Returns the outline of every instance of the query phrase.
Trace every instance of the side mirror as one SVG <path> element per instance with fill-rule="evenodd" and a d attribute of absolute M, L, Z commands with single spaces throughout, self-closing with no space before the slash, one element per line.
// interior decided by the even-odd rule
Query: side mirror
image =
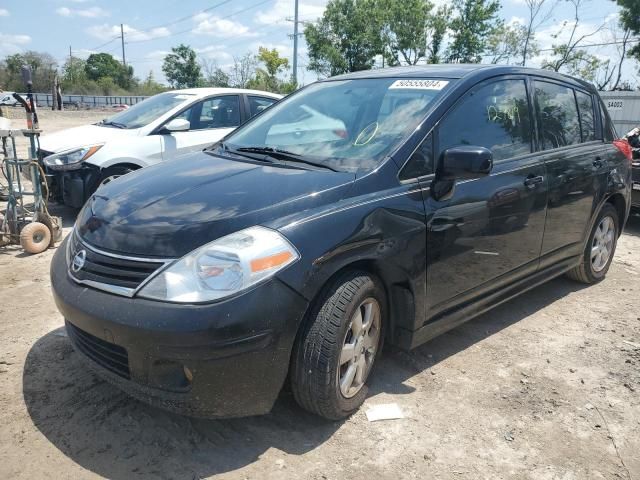
<path fill-rule="evenodd" d="M 493 153 L 488 149 L 483 147 L 462 145 L 449 148 L 442 153 L 440 169 L 437 176 L 439 180 L 451 181 L 456 180 L 463 180 L 479 178 L 490 173 L 493 165 Z"/>
<path fill-rule="evenodd" d="M 180 118 L 175 118 L 164 125 L 163 130 L 170 132 L 175 132 L 188 131 L 190 128 L 190 123 L 188 120 Z"/>

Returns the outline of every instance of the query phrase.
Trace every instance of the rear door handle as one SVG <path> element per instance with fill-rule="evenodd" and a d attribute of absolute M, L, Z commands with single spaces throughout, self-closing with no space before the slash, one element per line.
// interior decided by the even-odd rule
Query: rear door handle
<path fill-rule="evenodd" d="M 594 161 L 593 162 L 593 166 L 596 168 L 601 168 L 603 165 L 604 164 L 601 158 L 602 157 L 596 157 Z"/>
<path fill-rule="evenodd" d="M 544 182 L 544 177 L 542 176 L 533 176 L 531 177 L 527 177 L 524 182 L 524 184 L 527 188 L 531 189 L 536 188 L 536 186 Z"/>

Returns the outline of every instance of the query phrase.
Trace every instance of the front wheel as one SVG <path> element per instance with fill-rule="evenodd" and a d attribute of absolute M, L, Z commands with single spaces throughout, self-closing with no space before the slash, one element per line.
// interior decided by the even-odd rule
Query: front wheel
<path fill-rule="evenodd" d="M 100 178 L 97 189 L 109 183 L 119 177 L 128 174 L 134 170 L 128 167 L 118 166 L 114 166 L 108 168 L 104 170 Z"/>
<path fill-rule="evenodd" d="M 364 272 L 353 271 L 342 275 L 329 286 L 325 294 L 312 311 L 305 329 L 297 340 L 293 355 L 291 381 L 293 393 L 298 403 L 307 410 L 330 420 L 342 419 L 354 413 L 364 402 L 367 391 L 366 382 L 383 344 L 383 329 L 386 312 L 386 304 L 384 292 L 376 278 Z"/>
<path fill-rule="evenodd" d="M 596 283 L 604 279 L 612 262 L 619 235 L 619 218 L 616 210 L 612 205 L 607 203 L 602 208 L 595 222 L 586 245 L 583 255 L 582 263 L 567 273 L 569 277 L 577 281 L 588 284 Z"/>

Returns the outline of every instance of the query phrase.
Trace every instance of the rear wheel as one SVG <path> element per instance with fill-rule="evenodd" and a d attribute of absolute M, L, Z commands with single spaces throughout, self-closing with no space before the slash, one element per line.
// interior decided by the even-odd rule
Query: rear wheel
<path fill-rule="evenodd" d="M 613 259 L 619 235 L 619 221 L 616 209 L 611 205 L 607 203 L 603 207 L 598 216 L 591 232 L 583 254 L 582 263 L 567 273 L 569 277 L 577 281 L 588 284 L 596 283 L 604 279 Z"/>
<path fill-rule="evenodd" d="M 295 346 L 292 364 L 291 386 L 296 400 L 303 408 L 328 419 L 335 420 L 344 418 L 355 412 L 365 400 L 367 391 L 366 382 L 381 348 L 383 340 L 383 329 L 386 307 L 384 292 L 376 278 L 364 272 L 352 271 L 337 278 L 328 288 L 324 296 L 312 311 L 310 319 Z"/>

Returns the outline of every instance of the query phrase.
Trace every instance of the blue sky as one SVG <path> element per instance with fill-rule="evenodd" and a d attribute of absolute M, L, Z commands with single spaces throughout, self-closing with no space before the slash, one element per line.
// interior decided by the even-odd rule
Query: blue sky
<path fill-rule="evenodd" d="M 40 0 L 34 3 L 21 0 L 0 0 L 0 57 L 29 49 L 48 52 L 62 64 L 68 56 L 71 45 L 74 56 L 86 57 L 91 52 L 108 52 L 121 59 L 120 24 L 124 24 L 127 62 L 134 66 L 136 75 L 143 78 L 152 70 L 157 80 L 164 81 L 161 69 L 162 59 L 172 46 L 182 43 L 191 45 L 201 57 L 216 61 L 222 67 L 230 65 L 234 56 L 257 51 L 259 45 L 277 49 L 285 56 L 292 59 L 292 21 L 294 0 L 128 0 Z M 591 33 L 604 23 L 604 27 L 588 39 L 588 43 L 603 43 L 613 40 L 611 28 L 617 21 L 617 5 L 611 0 L 586 0 L 581 16 L 580 34 Z M 561 38 L 569 33 L 573 15 L 572 7 L 564 0 L 558 0 L 548 20 L 539 28 L 538 39 L 542 48 L 549 48 L 554 41 L 553 35 L 560 33 Z M 524 0 L 502 0 L 501 16 L 507 21 L 517 21 L 528 15 Z M 312 21 L 321 15 L 328 0 L 300 0 L 300 20 Z M 304 39 L 300 39 L 299 78 L 304 84 L 315 80 L 315 74 L 306 70 L 307 57 Z M 592 53 L 606 57 L 615 55 L 615 47 L 590 48 Z M 637 83 L 637 74 L 629 61 L 625 74 L 633 83 Z M 536 58 L 532 63 L 539 63 L 542 58 Z"/>

